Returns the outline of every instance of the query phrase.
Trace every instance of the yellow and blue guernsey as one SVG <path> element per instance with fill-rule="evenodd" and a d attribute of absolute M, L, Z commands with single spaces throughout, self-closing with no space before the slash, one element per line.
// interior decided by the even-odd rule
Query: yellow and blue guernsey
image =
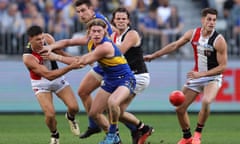
<path fill-rule="evenodd" d="M 106 37 L 105 36 L 101 42 L 101 44 L 105 42 L 109 42 L 111 43 L 113 47 L 115 52 L 113 57 L 109 58 L 103 58 L 99 60 L 98 59 L 98 64 L 104 72 L 104 74 L 103 78 L 104 82 L 102 86 L 101 87 L 106 91 L 110 93 L 112 93 L 117 87 L 121 86 L 125 86 L 129 88 L 131 93 L 132 93 L 135 88 L 136 82 L 135 78 L 127 62 L 127 61 L 116 45 L 109 39 Z M 89 40 L 88 44 L 88 48 L 89 52 L 93 51 L 95 48 L 92 40 Z"/>
<path fill-rule="evenodd" d="M 107 30 L 109 37 L 113 32 L 113 31 L 110 23 L 106 17 L 100 13 L 96 12 L 95 13 L 94 19 L 95 18 L 100 19 L 104 21 L 107 25 Z M 99 65 L 95 65 L 97 66 L 94 66 L 93 70 L 97 73 L 103 77 L 104 76 L 104 72 Z"/>

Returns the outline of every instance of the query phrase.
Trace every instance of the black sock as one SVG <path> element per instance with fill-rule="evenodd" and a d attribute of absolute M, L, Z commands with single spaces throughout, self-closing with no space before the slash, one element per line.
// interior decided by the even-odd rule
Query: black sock
<path fill-rule="evenodd" d="M 119 135 L 119 128 L 116 129 L 116 134 Z"/>
<path fill-rule="evenodd" d="M 138 125 L 137 126 L 138 131 L 139 130 L 143 128 L 144 126 L 144 124 L 140 121 Z"/>
<path fill-rule="evenodd" d="M 192 135 L 190 129 L 191 128 L 183 130 L 182 129 L 183 134 L 183 138 L 187 139 L 191 137 Z"/>
<path fill-rule="evenodd" d="M 76 118 L 68 113 L 70 112 L 67 112 L 67 118 L 72 121 L 76 120 L 74 119 Z"/>
<path fill-rule="evenodd" d="M 204 125 L 197 123 L 197 127 L 196 127 L 195 131 L 201 133 L 204 126 Z"/>
<path fill-rule="evenodd" d="M 51 137 L 58 138 L 59 138 L 59 132 L 56 130 L 51 132 Z"/>
<path fill-rule="evenodd" d="M 145 133 L 149 131 L 149 127 L 142 122 L 140 120 L 140 122 L 137 127 L 137 129 L 141 131 L 143 133 Z"/>

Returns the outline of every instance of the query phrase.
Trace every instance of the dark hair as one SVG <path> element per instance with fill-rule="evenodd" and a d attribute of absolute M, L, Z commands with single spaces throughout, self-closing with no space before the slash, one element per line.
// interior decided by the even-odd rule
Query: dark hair
<path fill-rule="evenodd" d="M 35 26 L 30 26 L 32 27 L 28 28 L 27 33 L 28 36 L 32 37 L 43 33 L 43 31 L 41 27 L 39 26 L 33 25 Z"/>
<path fill-rule="evenodd" d="M 204 17 L 208 15 L 206 14 L 212 14 L 218 16 L 218 13 L 216 9 L 212 8 L 204 8 L 201 12 L 201 16 Z"/>
<path fill-rule="evenodd" d="M 76 0 L 74 4 L 76 8 L 77 7 L 81 5 L 85 4 L 89 7 L 93 5 L 91 4 L 90 0 Z"/>
<path fill-rule="evenodd" d="M 92 20 L 87 23 L 87 29 L 89 29 L 93 26 L 100 26 L 104 28 L 108 27 L 107 26 L 107 25 L 102 19 L 96 18 Z"/>
<path fill-rule="evenodd" d="M 124 7 L 120 7 L 118 8 L 112 13 L 112 17 L 111 24 L 115 26 L 114 22 L 113 22 L 115 18 L 116 13 L 119 12 L 126 13 L 128 18 L 129 19 L 130 19 L 130 15 L 129 11 L 125 8 Z"/>

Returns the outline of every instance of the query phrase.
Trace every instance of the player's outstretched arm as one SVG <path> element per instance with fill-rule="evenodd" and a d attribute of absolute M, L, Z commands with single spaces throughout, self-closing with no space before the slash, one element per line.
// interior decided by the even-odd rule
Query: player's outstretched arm
<path fill-rule="evenodd" d="M 47 51 L 50 53 L 50 52 L 54 50 L 66 48 L 66 47 L 71 46 L 86 45 L 88 40 L 88 37 L 86 36 L 82 36 L 84 37 L 78 38 L 66 39 L 60 40 L 56 42 L 49 45 L 44 46 L 43 50 L 40 51 L 40 53 Z"/>
<path fill-rule="evenodd" d="M 176 41 L 173 42 L 169 44 L 157 51 L 151 54 L 144 56 L 144 60 L 147 61 L 151 62 L 149 61 L 153 60 L 154 60 L 154 59 L 170 53 L 178 49 L 184 45 L 188 42 L 189 42 L 192 36 L 193 30 L 190 30 L 188 31 L 181 37 Z"/>

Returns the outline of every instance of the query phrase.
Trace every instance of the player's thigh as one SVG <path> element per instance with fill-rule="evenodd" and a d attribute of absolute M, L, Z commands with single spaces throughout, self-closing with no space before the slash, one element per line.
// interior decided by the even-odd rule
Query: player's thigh
<path fill-rule="evenodd" d="M 108 104 L 107 104 L 109 96 L 110 96 L 110 93 L 107 92 L 101 88 L 100 88 L 96 94 L 96 95 L 93 101 L 91 106 L 90 113 L 91 115 L 99 113 L 104 113 L 102 112 L 108 108 Z"/>
<path fill-rule="evenodd" d="M 126 110 L 127 108 L 130 104 L 134 98 L 135 96 L 135 94 L 131 94 L 133 95 L 128 96 L 125 101 L 123 101 L 120 105 L 121 112 L 127 111 Z"/>
<path fill-rule="evenodd" d="M 189 88 L 184 86 L 183 90 L 182 90 L 185 96 L 185 100 L 183 104 L 182 103 L 181 107 L 187 107 L 195 100 L 199 93 L 199 92 L 193 90 Z"/>
<path fill-rule="evenodd" d="M 126 101 L 130 96 L 130 92 L 129 88 L 128 88 L 125 86 L 120 86 L 110 95 L 109 100 L 108 104 L 109 103 L 115 105 L 121 106 L 120 105 L 120 104 Z"/>
<path fill-rule="evenodd" d="M 78 92 L 82 93 L 86 93 L 86 94 L 90 93 L 101 85 L 101 79 L 99 75 L 93 71 L 89 71 L 84 77 L 81 82 L 79 87 Z M 97 78 L 98 77 L 100 78 Z"/>
<path fill-rule="evenodd" d="M 202 101 L 205 101 L 207 103 L 211 103 L 215 98 L 221 86 L 220 82 L 218 81 L 211 81 L 213 82 L 209 82 L 204 88 L 203 94 Z"/>
<path fill-rule="evenodd" d="M 55 112 L 53 102 L 53 97 L 51 92 L 42 92 L 37 94 L 36 95 L 36 96 L 40 105 L 42 109 L 45 114 L 54 114 Z"/>
<path fill-rule="evenodd" d="M 76 97 L 75 98 L 74 93 L 71 87 L 69 85 L 63 88 L 63 89 L 56 94 L 64 103 L 66 105 L 69 107 L 78 108 L 78 105 Z"/>

